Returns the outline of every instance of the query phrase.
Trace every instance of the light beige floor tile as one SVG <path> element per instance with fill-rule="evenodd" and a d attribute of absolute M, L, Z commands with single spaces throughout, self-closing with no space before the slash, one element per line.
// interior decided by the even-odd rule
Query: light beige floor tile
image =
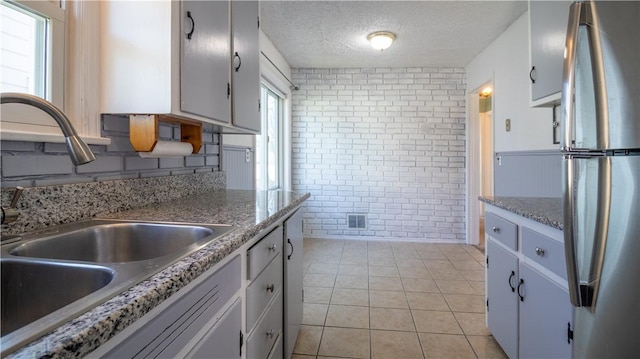
<path fill-rule="evenodd" d="M 369 305 L 369 301 L 368 290 L 358 289 L 334 288 L 331 300 L 331 304 L 342 305 L 367 306 Z"/>
<path fill-rule="evenodd" d="M 399 258 L 397 257 L 396 261 L 398 269 L 399 268 L 426 268 L 423 261 L 421 259 L 409 258 Z"/>
<path fill-rule="evenodd" d="M 420 257 L 424 260 L 445 260 L 448 258 L 438 249 L 434 249 L 436 250 L 418 250 L 418 253 Z"/>
<path fill-rule="evenodd" d="M 342 258 L 348 258 L 346 259 L 353 258 L 367 258 L 368 256 L 367 251 L 365 250 L 354 250 L 345 249 L 342 253 Z"/>
<path fill-rule="evenodd" d="M 461 270 L 468 271 L 466 270 L 473 271 L 480 271 L 484 270 L 484 266 L 480 265 L 475 259 L 470 259 L 472 260 L 451 260 L 451 262 L 454 266 L 457 269 L 463 271 Z"/>
<path fill-rule="evenodd" d="M 389 277 L 369 277 L 369 288 L 373 290 L 403 291 L 403 287 L 402 283 L 399 278 Z"/>
<path fill-rule="evenodd" d="M 317 355 L 323 330 L 323 327 L 319 326 L 312 326 L 302 325 L 300 329 L 294 349 L 294 353 L 296 354 Z"/>
<path fill-rule="evenodd" d="M 306 303 L 329 304 L 333 290 L 332 288 L 324 287 L 304 287 L 304 302 Z"/>
<path fill-rule="evenodd" d="M 419 268 L 421 267 L 417 267 L 415 268 L 399 268 L 400 276 L 403 278 L 423 278 L 427 279 L 432 278 L 428 269 L 425 267 Z"/>
<path fill-rule="evenodd" d="M 341 264 L 339 268 L 338 273 L 340 275 L 368 275 L 368 266 L 356 265 L 349 265 Z"/>
<path fill-rule="evenodd" d="M 439 293 L 440 291 L 436 283 L 433 279 L 419 278 L 402 278 L 403 287 L 406 292 L 422 292 Z"/>
<path fill-rule="evenodd" d="M 365 329 L 335 328 L 327 326 L 324 330 L 320 346 L 319 355 L 332 357 L 336 356 L 340 357 L 359 358 L 370 358 L 370 339 L 369 330 Z"/>
<path fill-rule="evenodd" d="M 485 313 L 474 313 L 454 312 L 454 316 L 455 316 L 464 333 L 467 335 L 482 335 L 487 336 L 491 334 L 486 326 Z"/>
<path fill-rule="evenodd" d="M 363 289 L 368 289 L 368 276 L 364 275 L 339 275 L 336 277 L 335 288 L 342 288 Z"/>
<path fill-rule="evenodd" d="M 408 331 L 416 331 L 410 310 L 406 309 L 380 308 L 370 308 L 371 328 L 372 329 Z"/>
<path fill-rule="evenodd" d="M 441 260 L 429 259 L 430 260 L 425 260 L 423 261 L 426 267 L 430 270 L 455 270 L 455 268 L 453 265 L 449 260 L 445 259 Z"/>
<path fill-rule="evenodd" d="M 370 290 L 369 294 L 370 296 L 370 307 L 376 307 L 409 309 L 405 293 L 402 291 L 388 291 Z"/>
<path fill-rule="evenodd" d="M 467 338 L 479 359 L 488 358 L 494 359 L 499 358 L 507 358 L 506 354 L 492 336 L 467 336 Z"/>
<path fill-rule="evenodd" d="M 486 284 L 483 280 L 483 282 L 478 282 L 470 281 L 469 284 L 473 287 L 476 294 L 481 295 L 485 295 L 485 290 Z"/>
<path fill-rule="evenodd" d="M 310 355 L 305 355 L 293 354 L 291 357 L 291 359 L 316 359 L 316 356 Z"/>
<path fill-rule="evenodd" d="M 398 270 L 394 265 L 393 267 L 387 266 L 370 266 L 369 269 L 369 276 L 388 277 L 394 277 L 398 278 L 399 276 Z"/>
<path fill-rule="evenodd" d="M 331 327 L 358 328 L 369 329 L 369 307 L 350 306 L 334 305 L 330 305 L 326 321 L 326 326 Z"/>
<path fill-rule="evenodd" d="M 471 270 L 473 271 L 462 270 L 461 272 L 464 278 L 465 279 L 469 281 L 485 281 L 485 270 L 483 269 L 481 270 Z"/>
<path fill-rule="evenodd" d="M 337 273 L 339 264 L 332 264 L 317 262 L 313 262 L 309 268 L 307 272 L 307 273 L 324 274 L 331 274 L 335 275 Z"/>
<path fill-rule="evenodd" d="M 463 277 L 460 271 L 453 269 L 429 269 L 432 278 L 438 280 L 438 279 L 443 280 L 461 280 Z"/>
<path fill-rule="evenodd" d="M 456 294 L 475 294 L 474 290 L 469 284 L 466 280 L 449 280 L 437 279 L 436 282 L 439 288 L 441 293 Z"/>
<path fill-rule="evenodd" d="M 304 286 L 329 287 L 333 287 L 335 280 L 335 275 L 327 274 L 319 274 L 309 273 L 304 276 Z"/>
<path fill-rule="evenodd" d="M 303 303 L 303 315 L 302 324 L 307 325 L 315 325 L 324 326 L 327 313 L 329 305 L 325 304 Z"/>
<path fill-rule="evenodd" d="M 416 248 L 403 248 L 401 249 L 395 249 L 393 250 L 395 258 L 402 259 L 421 259 L 418 253 L 415 249 Z"/>
<path fill-rule="evenodd" d="M 379 331 L 377 330 L 371 330 L 371 358 L 376 359 L 389 359 L 393 358 L 404 359 L 420 359 L 424 358 L 423 355 L 418 337 L 416 332 Z"/>
<path fill-rule="evenodd" d="M 424 332 L 446 334 L 463 334 L 463 333 L 452 312 L 444 311 L 434 311 L 412 310 L 414 321 L 418 332 Z"/>
<path fill-rule="evenodd" d="M 368 258 L 368 262 L 369 266 L 390 266 L 394 267 L 396 266 L 396 262 L 393 256 L 377 256 L 379 257 L 373 256 L 369 256 Z"/>
<path fill-rule="evenodd" d="M 408 292 L 406 294 L 410 309 L 427 310 L 446 311 L 450 311 L 450 309 L 442 294 L 438 293 L 409 292 Z"/>
<path fill-rule="evenodd" d="M 312 263 L 331 264 L 339 264 L 340 262 L 340 255 L 318 255 L 314 256 L 309 257 Z"/>
<path fill-rule="evenodd" d="M 465 251 L 460 252 L 451 252 L 443 251 L 445 255 L 449 260 L 454 261 L 475 261 L 475 259 L 469 254 Z"/>
<path fill-rule="evenodd" d="M 477 358 L 471 346 L 464 335 L 439 334 L 429 333 L 419 333 L 419 337 L 421 342 L 423 351 L 426 358 L 457 358 L 455 359 Z"/>
<path fill-rule="evenodd" d="M 484 296 L 476 295 L 444 294 L 446 300 L 448 304 L 452 311 L 457 312 L 469 312 L 484 313 L 486 308 Z"/>
<path fill-rule="evenodd" d="M 368 261 L 367 257 L 353 257 L 349 258 L 342 258 L 341 262 L 339 263 L 342 265 L 363 266 L 367 266 L 368 265 Z"/>
<path fill-rule="evenodd" d="M 379 249 L 377 248 L 373 249 L 369 248 L 368 255 L 371 257 L 383 257 L 387 256 L 389 257 L 393 257 L 393 253 L 391 249 L 392 248 L 384 249 Z"/>

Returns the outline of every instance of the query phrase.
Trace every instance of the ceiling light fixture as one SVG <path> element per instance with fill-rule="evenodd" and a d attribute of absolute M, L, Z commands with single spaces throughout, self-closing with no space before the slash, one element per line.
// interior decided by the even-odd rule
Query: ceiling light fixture
<path fill-rule="evenodd" d="M 367 37 L 372 47 L 378 50 L 382 51 L 390 47 L 390 46 L 396 37 L 394 33 L 390 32 L 386 32 L 382 31 L 383 32 L 375 32 L 368 35 Z"/>

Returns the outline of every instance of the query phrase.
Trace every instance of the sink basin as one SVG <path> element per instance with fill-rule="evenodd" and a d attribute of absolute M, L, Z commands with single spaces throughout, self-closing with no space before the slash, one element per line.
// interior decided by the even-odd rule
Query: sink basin
<path fill-rule="evenodd" d="M 108 268 L 90 265 L 66 264 L 26 261 L 3 260 L 0 263 L 0 270 L 2 287 L 1 300 L 1 332 L 2 336 L 45 316 L 108 285 L 114 279 L 114 272 Z"/>
<path fill-rule="evenodd" d="M 200 226 L 156 223 L 110 223 L 97 225 L 27 242 L 11 250 L 10 254 L 17 256 L 108 263 L 138 261 L 164 256 L 178 251 L 195 244 L 214 233 L 213 229 Z"/>
<path fill-rule="evenodd" d="M 30 342 L 157 273 L 234 229 L 233 226 L 221 224 L 196 224 L 161 222 L 110 220 L 94 220 L 86 221 L 52 227 L 44 230 L 21 235 L 20 240 L 4 244 L 0 246 L 1 303 L 1 319 L 0 358 L 5 356 Z"/>

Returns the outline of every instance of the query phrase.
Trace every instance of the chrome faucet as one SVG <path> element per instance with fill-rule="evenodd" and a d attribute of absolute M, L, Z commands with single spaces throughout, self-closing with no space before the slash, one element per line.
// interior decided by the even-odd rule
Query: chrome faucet
<path fill-rule="evenodd" d="M 19 212 L 17 209 L 17 203 L 24 189 L 23 187 L 17 185 L 11 204 L 7 207 L 1 207 L 1 219 L 0 223 L 2 224 L 15 222 L 19 216 Z"/>
<path fill-rule="evenodd" d="M 0 93 L 0 104 L 11 103 L 17 103 L 29 105 L 37 108 L 43 111 L 52 117 L 56 122 L 65 136 L 66 146 L 73 164 L 77 166 L 88 163 L 96 159 L 86 143 L 78 136 L 76 131 L 65 114 L 51 103 L 39 97 L 22 93 Z"/>

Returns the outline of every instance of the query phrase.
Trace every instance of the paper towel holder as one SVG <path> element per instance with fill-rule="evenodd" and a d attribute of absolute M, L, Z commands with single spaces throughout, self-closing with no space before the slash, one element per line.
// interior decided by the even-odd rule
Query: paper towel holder
<path fill-rule="evenodd" d="M 193 150 L 192 154 L 197 154 L 202 146 L 202 124 L 196 121 L 179 118 L 171 116 L 154 114 L 152 115 L 129 115 L 130 131 L 130 141 L 135 151 L 140 152 L 151 152 L 159 140 L 158 131 L 159 122 L 174 124 L 179 124 L 181 129 L 181 142 L 188 142 L 193 146 Z"/>

